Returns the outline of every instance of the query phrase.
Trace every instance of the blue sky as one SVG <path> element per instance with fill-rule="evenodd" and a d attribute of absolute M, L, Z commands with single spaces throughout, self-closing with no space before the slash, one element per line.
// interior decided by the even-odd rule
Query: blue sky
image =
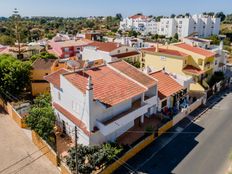
<path fill-rule="evenodd" d="M 192 14 L 199 13 L 206 11 L 222 11 L 225 13 L 232 13 L 232 0 L 0 0 L 0 16 L 8 16 L 12 14 L 12 10 L 16 7 L 19 9 L 22 16 L 58 16 L 71 17 L 84 16 L 115 15 L 116 13 L 120 13 L 124 16 L 128 16 L 138 12 L 141 12 L 147 15 L 169 15 L 173 13 L 178 14 L 188 12 Z"/>

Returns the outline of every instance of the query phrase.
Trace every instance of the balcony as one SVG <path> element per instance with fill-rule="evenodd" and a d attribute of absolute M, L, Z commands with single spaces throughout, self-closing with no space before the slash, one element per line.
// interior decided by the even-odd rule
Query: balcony
<path fill-rule="evenodd" d="M 129 110 L 126 111 L 116 116 L 115 116 L 111 119 L 104 122 L 97 121 L 96 124 L 96 125 L 102 134 L 105 136 L 109 135 L 119 130 L 125 126 L 129 123 L 133 121 L 137 118 L 147 113 L 149 106 L 148 104 L 144 102 L 142 105 L 140 101 L 136 101 Z"/>

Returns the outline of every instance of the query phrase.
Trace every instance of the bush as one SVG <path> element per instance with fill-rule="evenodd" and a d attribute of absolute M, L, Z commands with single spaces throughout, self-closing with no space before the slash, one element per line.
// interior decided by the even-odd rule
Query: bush
<path fill-rule="evenodd" d="M 76 163 L 76 157 L 75 152 L 76 152 L 74 147 L 69 150 L 69 154 L 66 158 L 66 162 L 70 169 L 70 170 L 75 171 L 77 166 L 78 170 L 79 173 L 88 174 L 86 173 L 91 173 L 95 170 L 97 169 L 101 169 L 108 164 L 122 151 L 122 147 L 115 144 L 109 143 L 111 144 L 107 143 L 99 146 L 90 146 L 78 145 L 77 150 L 77 164 Z"/>
<path fill-rule="evenodd" d="M 36 132 L 40 136 L 45 140 L 48 142 L 54 141 L 54 136 L 53 138 L 54 133 L 54 129 L 56 117 L 53 110 L 51 105 L 50 100 L 51 97 L 47 95 L 41 95 L 34 100 L 34 103 L 31 108 L 29 112 L 29 115 L 30 116 L 26 117 L 26 123 L 28 127 L 29 127 Z"/>

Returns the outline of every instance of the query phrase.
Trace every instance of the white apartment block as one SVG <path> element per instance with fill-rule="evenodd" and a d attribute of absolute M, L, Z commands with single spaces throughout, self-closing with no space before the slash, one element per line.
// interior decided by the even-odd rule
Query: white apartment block
<path fill-rule="evenodd" d="M 155 34 L 164 35 L 167 37 L 171 37 L 175 35 L 175 33 L 177 33 L 180 39 L 181 38 L 191 35 L 191 34 L 196 32 L 197 33 L 199 37 L 207 37 L 213 35 L 217 35 L 219 34 L 220 26 L 220 18 L 217 18 L 206 15 L 200 14 L 201 15 L 197 15 L 181 17 L 177 18 L 178 17 L 172 18 L 161 18 L 159 23 L 154 20 L 142 15 L 136 15 L 126 18 L 120 23 L 120 28 L 118 29 L 124 30 L 128 30 L 133 29 L 140 32 L 144 34 L 149 34 L 147 33 Z"/>
<path fill-rule="evenodd" d="M 68 71 L 64 69 L 59 70 L 45 77 L 46 80 L 50 83 L 52 100 L 54 111 L 57 117 L 57 124 L 62 128 L 63 132 L 74 138 L 74 128 L 77 127 L 78 133 L 78 143 L 88 145 L 100 144 L 109 141 L 115 141 L 120 136 L 135 125 L 135 121 L 138 121 L 143 124 L 145 117 L 152 118 L 156 112 L 157 108 L 157 81 L 124 61 L 118 61 L 109 64 L 78 71 Z"/>

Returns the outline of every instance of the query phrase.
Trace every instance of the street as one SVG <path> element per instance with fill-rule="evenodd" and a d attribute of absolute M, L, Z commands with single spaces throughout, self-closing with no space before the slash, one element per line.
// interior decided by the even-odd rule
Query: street
<path fill-rule="evenodd" d="M 232 130 L 232 116 L 231 112 L 232 102 L 232 93 L 230 93 L 226 96 L 222 95 L 222 100 L 211 107 L 198 119 L 194 122 L 189 124 L 183 131 L 179 133 L 173 132 L 172 138 L 171 141 L 169 135 L 165 135 L 161 137 L 139 153 L 133 158 L 128 161 L 118 170 L 114 173 L 141 173 L 164 174 L 174 173 L 177 174 L 204 174 L 208 173 L 213 174 L 225 174 L 228 166 L 228 156 L 232 148 L 232 138 L 231 134 Z M 186 118 L 180 124 L 175 127 L 175 130 L 179 129 L 183 129 L 182 126 L 184 122 L 188 122 Z M 168 140 L 170 141 L 166 144 L 164 143 Z M 189 118 L 194 117 L 190 114 Z M 217 99 L 218 95 L 214 98 Z M 212 102 L 216 100 L 212 100 Z"/>
<path fill-rule="evenodd" d="M 47 159 L 31 141 L 29 138 L 30 132 L 28 132 L 28 136 L 22 129 L 18 127 L 14 121 L 6 114 L 4 114 L 0 107 L 0 165 L 0 174 L 55 174 L 59 173 L 58 169 Z"/>

